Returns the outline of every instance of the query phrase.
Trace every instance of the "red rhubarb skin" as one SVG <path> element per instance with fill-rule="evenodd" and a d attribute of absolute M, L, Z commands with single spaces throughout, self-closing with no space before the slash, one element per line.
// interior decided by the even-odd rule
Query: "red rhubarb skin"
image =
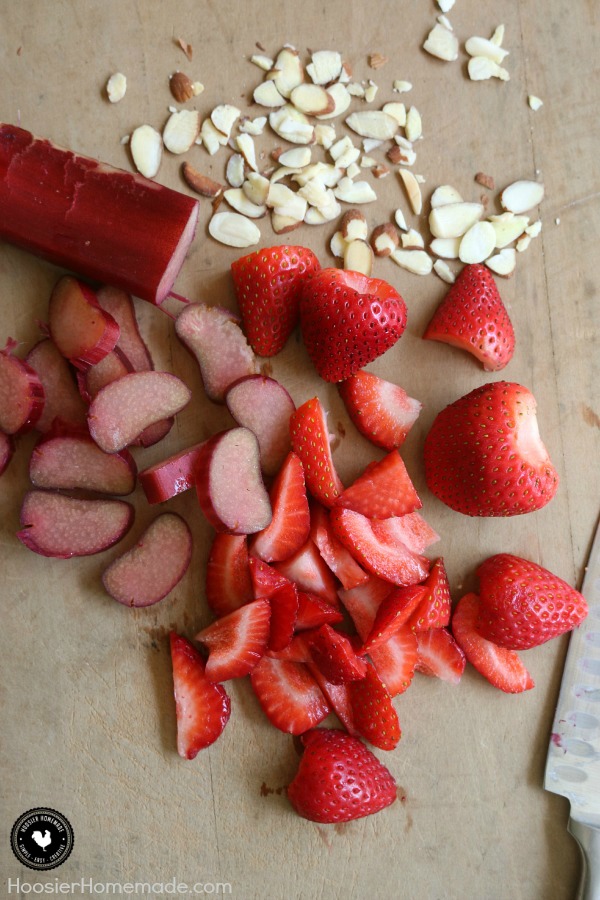
<path fill-rule="evenodd" d="M 164 279 L 186 229 L 191 243 L 198 217 L 198 202 L 190 197 L 147 179 L 58 147 L 48 140 L 35 138 L 30 132 L 9 124 L 0 124 L 0 237 L 41 257 L 93 280 L 117 286 L 147 301 L 160 304 L 169 293 L 185 255 L 185 245 L 178 266 Z"/>

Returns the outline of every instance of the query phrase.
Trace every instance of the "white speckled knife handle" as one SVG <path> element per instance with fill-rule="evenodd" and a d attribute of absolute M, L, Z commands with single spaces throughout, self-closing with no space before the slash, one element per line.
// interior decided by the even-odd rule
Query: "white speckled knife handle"
<path fill-rule="evenodd" d="M 568 830 L 578 843 L 583 857 L 583 868 L 577 900 L 600 900 L 600 829 L 569 818 Z"/>

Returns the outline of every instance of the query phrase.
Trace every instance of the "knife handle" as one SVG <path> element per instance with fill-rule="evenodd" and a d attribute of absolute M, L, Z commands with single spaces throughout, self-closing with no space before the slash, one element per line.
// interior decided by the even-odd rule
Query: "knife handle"
<path fill-rule="evenodd" d="M 569 817 L 568 830 L 578 843 L 583 857 L 583 867 L 577 900 L 600 900 L 600 829 Z"/>

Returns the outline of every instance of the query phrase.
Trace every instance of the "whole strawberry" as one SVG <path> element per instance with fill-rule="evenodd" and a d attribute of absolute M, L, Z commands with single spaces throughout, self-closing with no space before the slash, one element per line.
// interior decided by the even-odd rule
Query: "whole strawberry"
<path fill-rule="evenodd" d="M 515 341 L 513 327 L 491 272 L 484 265 L 472 264 L 463 268 L 433 316 L 424 334 L 423 338 L 443 342 L 467 351 L 476 357 L 487 371 L 495 371 L 504 368 L 513 356 Z"/>
<path fill-rule="evenodd" d="M 438 414 L 425 440 L 424 449 L 425 473 L 427 484 L 432 493 L 454 510 L 472 516 L 509 516 L 527 513 L 541 508 L 553 498 L 558 486 L 558 475 L 540 438 L 536 414 L 536 401 L 528 389 L 518 384 L 500 381 L 483 385 L 452 403 Z"/>
<path fill-rule="evenodd" d="M 299 291 L 305 277 L 319 270 L 320 264 L 312 251 L 304 247 L 282 245 L 256 251 L 235 261 L 231 267 L 235 291 L 245 333 L 254 352 L 263 357 L 273 356 L 280 352 L 297 324 L 299 311 Z"/>
<path fill-rule="evenodd" d="M 305 733 L 302 738 L 305 749 L 296 775 L 287 790 L 289 800 L 299 815 L 312 821 L 323 823 L 334 823 L 350 821 L 375 813 L 390 805 L 396 798 L 396 783 L 389 771 L 377 759 L 360 740 L 338 729 L 314 729 Z"/>
<path fill-rule="evenodd" d="M 517 650 L 529 649 L 565 633 L 580 624 L 587 615 L 588 610 L 585 598 L 565 582 L 544 568 L 532 562 L 513 555 L 504 553 L 495 555 L 487 559 L 478 567 L 477 574 L 480 580 L 480 612 L 476 628 L 483 637 L 502 647 Z"/>
<path fill-rule="evenodd" d="M 387 282 L 365 276 L 359 273 L 332 268 L 322 270 L 303 281 L 300 300 L 300 316 L 302 335 L 308 353 L 320 376 L 326 381 L 337 382 L 347 378 L 388 350 L 402 335 L 406 326 L 406 306 L 401 296 Z"/>

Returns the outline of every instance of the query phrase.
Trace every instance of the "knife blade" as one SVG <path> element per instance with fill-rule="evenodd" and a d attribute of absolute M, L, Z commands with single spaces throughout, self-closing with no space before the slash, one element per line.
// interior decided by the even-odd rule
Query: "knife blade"
<path fill-rule="evenodd" d="M 600 523 L 596 530 L 581 590 L 588 603 L 588 616 L 571 634 L 551 734 L 545 770 L 544 786 L 546 790 L 562 795 L 570 801 L 569 831 L 578 842 L 583 858 L 582 877 L 578 896 L 587 900 L 600 899 Z"/>

